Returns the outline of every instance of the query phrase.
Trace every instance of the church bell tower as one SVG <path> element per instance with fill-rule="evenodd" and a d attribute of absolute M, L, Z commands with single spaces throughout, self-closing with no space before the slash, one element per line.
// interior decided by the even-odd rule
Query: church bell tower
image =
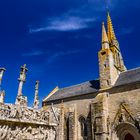
<path fill-rule="evenodd" d="M 121 72 L 126 71 L 126 68 L 124 64 L 120 49 L 119 44 L 116 37 L 113 27 L 111 18 L 108 12 L 107 19 L 107 33 L 106 31 L 104 23 L 102 25 L 102 47 L 100 51 L 98 53 L 99 60 L 99 64 L 100 82 L 100 88 L 103 89 L 108 88 L 114 85 L 118 77 Z"/>

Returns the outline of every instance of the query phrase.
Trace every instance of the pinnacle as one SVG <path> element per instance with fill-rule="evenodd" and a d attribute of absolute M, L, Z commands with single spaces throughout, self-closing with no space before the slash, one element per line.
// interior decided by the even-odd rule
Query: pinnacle
<path fill-rule="evenodd" d="M 112 22 L 109 12 L 107 14 L 107 20 L 108 32 L 108 36 L 109 42 L 112 42 L 112 40 L 116 40 L 116 38 L 114 30 L 112 23 Z"/>
<path fill-rule="evenodd" d="M 109 42 L 108 39 L 106 31 L 104 24 L 104 22 L 102 22 L 102 43 L 107 42 Z"/>

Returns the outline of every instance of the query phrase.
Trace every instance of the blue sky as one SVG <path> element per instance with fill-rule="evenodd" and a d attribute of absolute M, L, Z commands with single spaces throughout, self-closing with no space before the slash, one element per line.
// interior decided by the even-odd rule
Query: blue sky
<path fill-rule="evenodd" d="M 28 69 L 27 80 L 23 88 L 23 94 L 28 97 L 29 105 L 32 105 L 34 94 L 34 88 L 36 79 L 40 81 L 40 86 L 39 95 L 41 101 L 55 86 L 59 86 L 60 88 L 76 84 L 89 80 L 98 78 L 98 58 L 97 53 L 101 47 L 101 25 L 102 21 L 106 21 L 106 8 L 108 7 L 112 18 L 117 38 L 118 38 L 126 66 L 129 69 L 140 66 L 140 57 L 139 53 L 140 49 L 139 45 L 140 35 L 139 37 L 140 27 L 139 29 L 140 21 L 140 1 L 124 0 L 51 0 L 3 0 L 5 1 L 0 0 L 0 48 L 1 52 L 0 59 L 0 66 L 6 68 L 7 70 L 4 75 L 2 87 L 6 92 L 6 102 L 14 103 L 17 94 L 18 84 L 17 78 L 19 77 L 19 69 L 21 65 L 26 64 Z"/>

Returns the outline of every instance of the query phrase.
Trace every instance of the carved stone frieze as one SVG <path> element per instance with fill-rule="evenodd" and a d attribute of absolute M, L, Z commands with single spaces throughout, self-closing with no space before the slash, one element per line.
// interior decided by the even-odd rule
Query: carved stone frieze
<path fill-rule="evenodd" d="M 0 125 L 0 140 L 28 140 L 26 139 L 31 140 L 55 140 L 56 134 L 55 129 L 52 127 L 43 126 L 39 126 L 35 127 L 35 126 L 14 125 L 10 125 L 4 124 L 5 125 Z"/>
<path fill-rule="evenodd" d="M 56 136 L 56 129 L 57 125 L 56 122 L 56 118 L 59 118 L 59 109 L 53 107 L 54 112 L 53 113 L 52 109 L 45 110 L 41 109 L 36 109 L 24 106 L 17 105 L 11 104 L 0 104 L 0 140 L 43 140 L 55 140 Z M 51 119 L 51 125 L 50 122 L 50 117 Z"/>

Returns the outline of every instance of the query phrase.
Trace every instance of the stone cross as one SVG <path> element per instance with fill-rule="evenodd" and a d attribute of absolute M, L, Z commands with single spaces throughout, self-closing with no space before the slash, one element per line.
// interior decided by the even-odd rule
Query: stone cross
<path fill-rule="evenodd" d="M 39 105 L 39 99 L 38 95 L 39 85 L 39 81 L 36 81 L 35 90 L 35 94 L 33 107 L 37 109 L 38 109 Z"/>
<path fill-rule="evenodd" d="M 26 65 L 25 63 L 22 67 L 21 65 L 20 76 L 18 79 L 19 82 L 18 95 L 19 96 L 23 95 L 22 94 L 23 83 L 26 81 L 26 76 L 28 69 L 27 70 Z"/>

